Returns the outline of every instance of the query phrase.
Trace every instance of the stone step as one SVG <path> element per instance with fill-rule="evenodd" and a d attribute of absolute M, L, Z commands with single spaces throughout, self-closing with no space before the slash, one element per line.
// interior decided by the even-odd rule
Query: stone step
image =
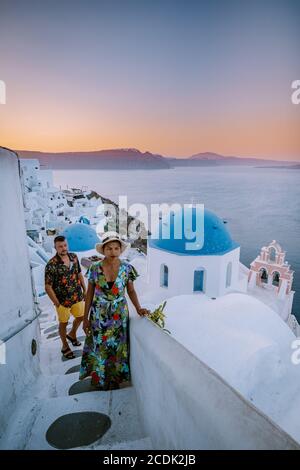
<path fill-rule="evenodd" d="M 71 395 L 76 395 L 82 393 L 98 391 L 96 387 L 91 385 L 91 381 L 90 377 L 89 377 L 84 380 L 78 381 L 72 384 L 72 385 L 69 389 L 68 394 Z M 129 382 L 124 382 L 120 385 L 120 389 L 125 388 L 132 386 L 131 382 L 127 381 Z M 109 390 L 104 390 L 107 391 Z"/>
<path fill-rule="evenodd" d="M 129 446 L 128 442 L 137 442 L 146 437 L 143 431 L 136 406 L 136 398 L 134 389 L 130 387 L 125 389 L 103 392 L 83 393 L 71 396 L 63 396 L 39 399 L 35 396 L 20 405 L 16 410 L 5 435 L 0 443 L 0 449 L 18 449 L 43 450 L 64 447 L 65 441 L 52 442 L 51 434 L 54 423 L 62 421 L 63 426 L 62 438 L 65 438 L 66 429 L 70 430 L 70 445 L 80 446 L 80 436 L 83 436 L 86 448 L 99 445 L 107 448 L 124 443 Z M 110 425 L 101 437 L 102 430 L 99 435 L 97 416 L 92 418 L 92 424 L 87 423 L 85 413 L 99 413 L 106 416 L 110 421 Z M 87 444 L 85 428 L 90 430 L 91 434 L 89 438 L 90 444 Z M 78 413 L 82 416 L 82 423 L 76 417 Z M 54 430 L 54 435 L 60 435 Z M 63 423 L 69 423 L 67 427 Z M 96 436 L 93 444 L 93 436 Z"/>

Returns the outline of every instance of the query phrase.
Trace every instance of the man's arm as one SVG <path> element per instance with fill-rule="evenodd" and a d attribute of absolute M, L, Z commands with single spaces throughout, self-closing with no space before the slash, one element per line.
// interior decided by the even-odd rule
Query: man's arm
<path fill-rule="evenodd" d="M 50 284 L 45 284 L 45 290 L 50 299 L 57 308 L 60 304 L 52 287 Z"/>
<path fill-rule="evenodd" d="M 54 279 L 54 274 L 52 265 L 48 263 L 45 268 L 45 290 L 50 299 L 57 308 L 60 304 L 52 287 Z"/>

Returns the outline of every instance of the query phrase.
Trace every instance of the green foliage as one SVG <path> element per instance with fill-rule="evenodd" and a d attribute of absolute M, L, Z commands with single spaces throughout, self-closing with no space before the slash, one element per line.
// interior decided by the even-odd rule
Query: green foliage
<path fill-rule="evenodd" d="M 166 301 L 163 302 L 163 303 L 158 306 L 155 310 L 148 315 L 148 319 L 149 318 L 161 328 L 165 331 L 171 334 L 170 331 L 164 328 L 165 324 L 165 318 L 166 316 L 164 312 L 163 311 L 166 305 Z"/>

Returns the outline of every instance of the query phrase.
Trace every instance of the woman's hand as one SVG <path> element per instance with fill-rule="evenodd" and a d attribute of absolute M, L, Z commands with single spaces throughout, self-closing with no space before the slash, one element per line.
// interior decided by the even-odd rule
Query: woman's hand
<path fill-rule="evenodd" d="M 83 330 L 86 335 L 88 335 L 89 331 L 90 331 L 91 325 L 90 320 L 88 318 L 84 318 L 83 323 Z"/>
<path fill-rule="evenodd" d="M 145 316 L 150 314 L 150 311 L 148 309 L 140 307 L 141 308 L 139 308 L 136 310 L 138 314 L 138 315 L 142 316 Z"/>

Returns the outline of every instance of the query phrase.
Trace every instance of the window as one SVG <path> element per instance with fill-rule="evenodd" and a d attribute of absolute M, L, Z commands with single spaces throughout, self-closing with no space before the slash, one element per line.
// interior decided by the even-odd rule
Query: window
<path fill-rule="evenodd" d="M 262 268 L 260 271 L 260 278 L 262 283 L 268 283 L 268 275 L 266 269 Z"/>
<path fill-rule="evenodd" d="M 229 262 L 227 266 L 226 277 L 226 287 L 230 287 L 231 286 L 232 270 L 232 262 Z"/>
<path fill-rule="evenodd" d="M 272 285 L 277 286 L 279 286 L 280 277 L 280 273 L 278 272 L 273 272 L 272 279 Z"/>
<path fill-rule="evenodd" d="M 203 292 L 204 290 L 204 271 L 203 269 L 199 269 L 194 271 L 194 289 L 193 287 L 194 292 Z"/>
<path fill-rule="evenodd" d="M 276 259 L 276 251 L 274 247 L 271 247 L 269 250 L 269 260 L 274 262 Z"/>
<path fill-rule="evenodd" d="M 160 274 L 160 286 L 163 287 L 168 287 L 168 267 L 164 264 L 161 265 Z"/>

